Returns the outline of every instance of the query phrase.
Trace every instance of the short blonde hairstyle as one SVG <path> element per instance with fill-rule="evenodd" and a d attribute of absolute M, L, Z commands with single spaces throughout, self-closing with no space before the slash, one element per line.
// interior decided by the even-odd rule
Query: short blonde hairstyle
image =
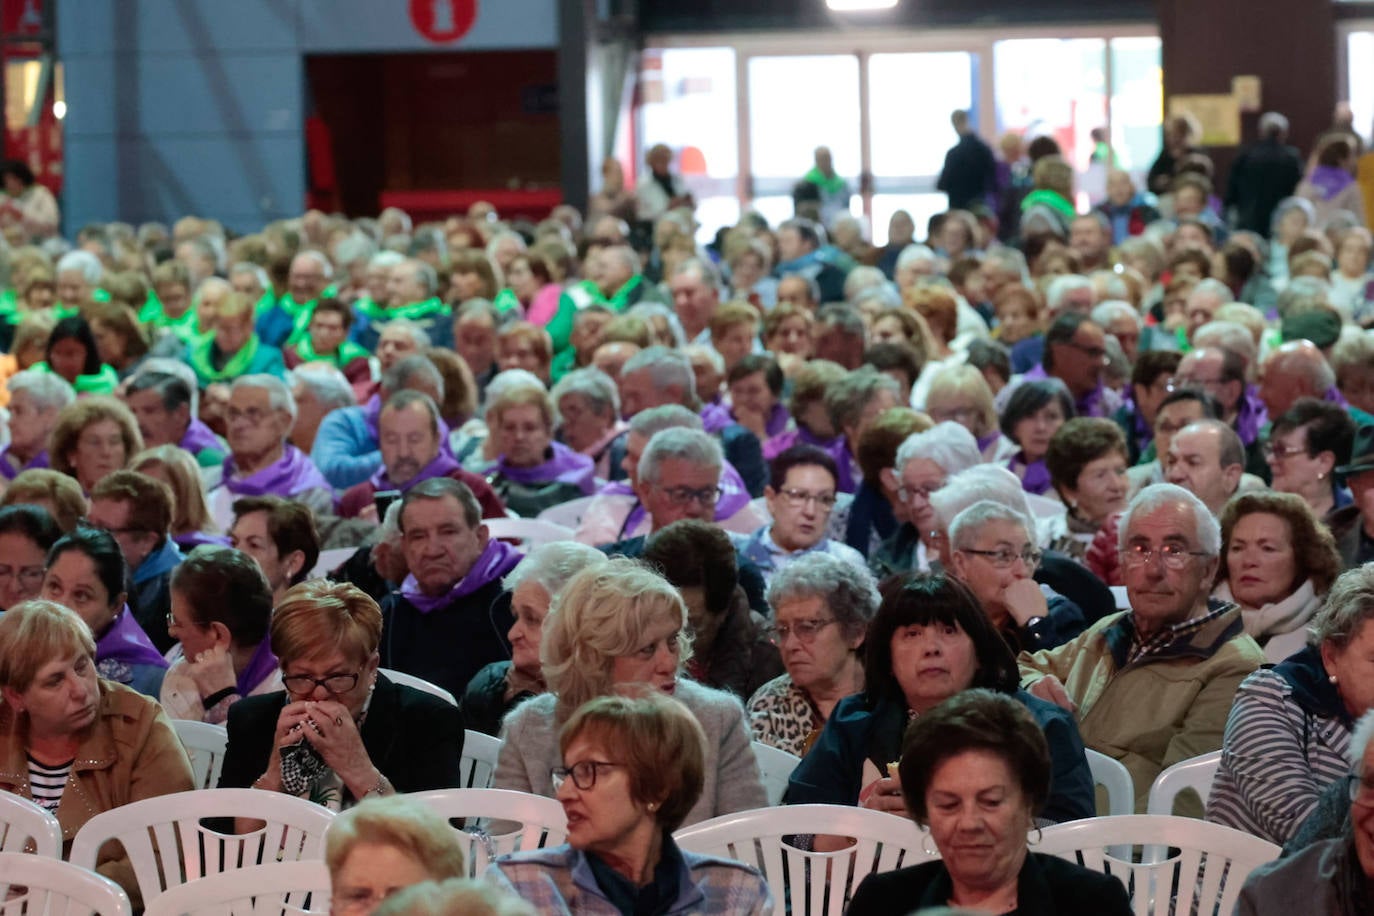
<path fill-rule="evenodd" d="M 58 526 L 64 533 L 72 532 L 87 512 L 87 502 L 79 484 L 73 477 L 50 469 L 29 469 L 18 474 L 0 498 L 0 506 L 27 504 L 48 506 Z"/>
<path fill-rule="evenodd" d="M 667 580 L 635 560 L 615 557 L 606 563 L 584 570 L 573 577 L 554 599 L 545 622 L 541 647 L 541 663 L 548 688 L 558 696 L 556 719 L 565 720 L 585 702 L 611 692 L 613 660 L 640 649 L 646 630 L 657 621 L 670 620 L 684 628 L 679 640 L 683 664 L 690 658 L 687 609 L 680 594 Z"/>
<path fill-rule="evenodd" d="M 335 649 L 362 664 L 378 651 L 383 624 L 381 612 L 375 600 L 350 583 L 336 583 L 326 579 L 312 579 L 294 586 L 286 592 L 273 615 L 270 627 L 270 646 L 284 668 L 289 662 L 314 657 Z"/>
<path fill-rule="evenodd" d="M 49 311 L 26 313 L 16 327 L 10 350 L 16 357 L 29 347 L 37 347 L 44 351 L 57 322 Z"/>
<path fill-rule="evenodd" d="M 124 447 L 126 461 L 143 449 L 143 441 L 134 416 L 122 402 L 107 396 L 92 396 L 78 400 L 61 411 L 50 436 L 49 459 L 53 470 L 75 477 L 75 472 L 66 455 L 74 449 L 81 434 L 89 425 L 104 421 L 113 421 L 120 429 Z"/>
<path fill-rule="evenodd" d="M 225 295 L 214 310 L 217 320 L 232 320 L 253 312 L 256 304 L 248 300 L 248 298 L 236 292 L 231 291 Z"/>
<path fill-rule="evenodd" d="M 499 355 L 506 341 L 527 342 L 545 369 L 550 368 L 553 356 L 553 349 L 550 335 L 546 329 L 525 321 L 516 321 L 500 329 L 496 336 L 496 348 Z"/>
<path fill-rule="evenodd" d="M 927 394 L 927 405 L 933 399 L 943 396 L 952 396 L 970 399 L 981 414 L 981 436 L 998 430 L 998 417 L 992 393 L 982 372 L 967 363 L 962 363 L 939 371 L 932 377 Z"/>
<path fill-rule="evenodd" d="M 157 466 L 166 473 L 174 498 L 174 514 L 170 528 L 174 535 L 189 532 L 217 532 L 211 520 L 198 465 L 190 453 L 175 445 L 165 444 L 144 450 L 135 455 L 129 466 L 131 470 L 146 473 L 147 468 Z"/>
<path fill-rule="evenodd" d="M 760 329 L 761 319 L 758 311 L 746 303 L 739 301 L 730 301 L 720 305 L 716 310 L 709 323 L 710 333 L 713 340 L 724 335 L 732 328 L 742 325 L 751 325 L 755 328 L 755 337 Z"/>
<path fill-rule="evenodd" d="M 487 406 L 486 415 L 489 428 L 499 427 L 504 410 L 519 406 L 533 406 L 539 409 L 548 429 L 552 430 L 554 423 L 554 407 L 550 395 L 544 388 L 530 384 L 515 384 L 502 389 Z"/>
<path fill-rule="evenodd" d="M 42 667 L 54 661 L 84 654 L 94 660 L 96 648 L 90 628 L 80 616 L 65 606 L 47 600 L 29 600 L 17 604 L 0 617 L 0 685 L 18 692 L 27 690 Z"/>
<path fill-rule="evenodd" d="M 325 835 L 325 860 L 332 882 L 337 881 L 339 871 L 357 844 L 374 844 L 394 848 L 421 866 L 431 879 L 438 880 L 466 876 L 467 872 L 462 845 L 457 834 L 447 821 L 417 801 L 400 795 L 367 799 L 338 815 L 331 823 Z"/>
<path fill-rule="evenodd" d="M 503 891 L 482 879 L 452 878 L 441 882 L 428 881 L 413 885 L 388 898 L 374 911 L 373 916 L 448 916 L 459 913 L 469 916 L 538 916 L 537 911 L 526 901 Z"/>
<path fill-rule="evenodd" d="M 1056 191 L 1072 202 L 1074 195 L 1074 175 L 1072 166 L 1060 155 L 1048 155 L 1037 161 L 1032 171 L 1032 179 L 1035 188 Z"/>
<path fill-rule="evenodd" d="M 1245 328 L 1250 334 L 1258 350 L 1267 327 L 1267 323 L 1262 313 L 1252 305 L 1238 302 L 1231 302 L 1220 306 L 1213 314 L 1213 321 L 1223 321 L 1232 322 Z"/>

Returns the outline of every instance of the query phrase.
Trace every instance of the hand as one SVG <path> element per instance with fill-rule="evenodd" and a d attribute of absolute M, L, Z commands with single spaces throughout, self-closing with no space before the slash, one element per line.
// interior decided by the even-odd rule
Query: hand
<path fill-rule="evenodd" d="M 286 704 L 279 714 L 266 770 L 260 778 L 254 782 L 254 787 L 271 791 L 282 791 L 281 750 L 298 744 L 301 740 L 301 728 L 306 716 L 306 704 L 302 702 Z"/>
<path fill-rule="evenodd" d="M 303 714 L 296 734 L 303 734 L 328 765 L 343 781 L 357 799 L 376 785 L 378 772 L 369 758 L 351 714 L 343 704 L 331 700 L 321 701 L 307 701 L 296 705 L 303 707 Z"/>
<path fill-rule="evenodd" d="M 766 424 L 766 419 L 762 411 L 755 410 L 742 405 L 733 405 L 732 412 L 737 422 L 753 434 L 761 443 L 767 439 Z"/>
<path fill-rule="evenodd" d="M 867 790 L 867 794 L 862 797 L 861 806 L 866 808 L 909 817 L 899 781 L 892 777 L 884 777 L 871 784 Z"/>
<path fill-rule="evenodd" d="M 1057 705 L 1071 712 L 1076 712 L 1076 705 L 1069 696 L 1062 683 L 1055 676 L 1046 676 L 1030 685 L 1029 692 L 1033 695 Z"/>
<path fill-rule="evenodd" d="M 1032 578 L 1016 579 L 1003 590 L 1002 601 L 1008 612 L 1018 625 L 1024 626 L 1031 618 L 1048 616 L 1047 601 L 1039 585 Z"/>
<path fill-rule="evenodd" d="M 217 645 L 186 659 L 187 670 L 201 696 L 208 697 L 227 688 L 236 688 L 237 678 L 232 665 L 232 659 L 227 646 Z"/>
<path fill-rule="evenodd" d="M 377 509 L 375 503 L 368 503 L 360 510 L 357 516 L 358 519 L 370 522 L 377 523 L 380 521 L 378 517 Z"/>

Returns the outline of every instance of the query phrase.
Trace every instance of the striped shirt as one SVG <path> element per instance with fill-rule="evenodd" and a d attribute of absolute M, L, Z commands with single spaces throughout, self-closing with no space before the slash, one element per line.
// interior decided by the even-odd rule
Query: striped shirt
<path fill-rule="evenodd" d="M 1219 602 L 1204 614 L 1173 624 L 1163 627 L 1147 638 L 1143 639 L 1135 625 L 1134 613 L 1128 616 L 1132 629 L 1132 641 L 1127 657 L 1127 664 L 1132 664 L 1144 656 L 1155 654 L 1176 643 L 1185 641 L 1214 621 L 1234 609 L 1235 605 L 1229 602 Z"/>
<path fill-rule="evenodd" d="M 30 789 L 33 801 L 50 812 L 56 812 L 60 804 L 68 777 L 74 761 L 70 760 L 57 766 L 46 766 L 29 755 L 28 760 Z"/>

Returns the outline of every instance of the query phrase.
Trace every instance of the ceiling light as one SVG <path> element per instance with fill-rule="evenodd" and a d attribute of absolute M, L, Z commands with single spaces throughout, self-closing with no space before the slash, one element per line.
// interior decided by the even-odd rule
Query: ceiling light
<path fill-rule="evenodd" d="M 891 9 L 897 6 L 898 0 L 826 0 L 829 9 L 838 12 L 848 12 L 871 11 Z"/>

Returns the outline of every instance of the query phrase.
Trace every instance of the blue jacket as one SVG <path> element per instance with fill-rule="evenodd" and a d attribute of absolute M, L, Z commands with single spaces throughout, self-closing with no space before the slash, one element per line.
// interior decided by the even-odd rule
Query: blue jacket
<path fill-rule="evenodd" d="M 311 453 L 311 459 L 329 483 L 340 491 L 367 480 L 383 465 L 379 444 L 366 424 L 364 407 L 358 406 L 330 411 L 324 418 L 318 429 Z"/>
<path fill-rule="evenodd" d="M 132 587 L 129 602 L 135 618 L 159 652 L 167 652 L 175 642 L 168 633 L 166 619 L 170 609 L 170 580 L 175 569 L 184 558 L 176 542 L 168 537 L 159 548 L 148 555 L 132 573 Z"/>

